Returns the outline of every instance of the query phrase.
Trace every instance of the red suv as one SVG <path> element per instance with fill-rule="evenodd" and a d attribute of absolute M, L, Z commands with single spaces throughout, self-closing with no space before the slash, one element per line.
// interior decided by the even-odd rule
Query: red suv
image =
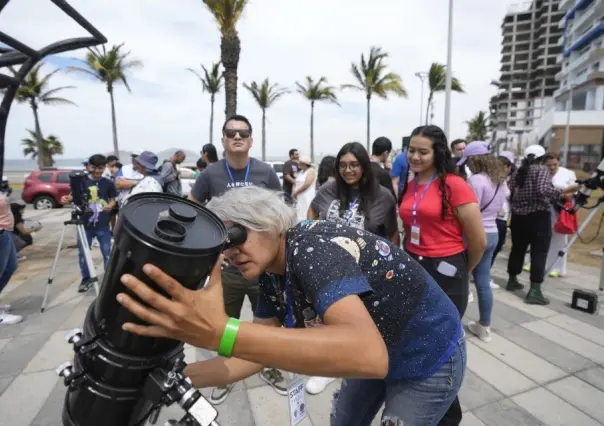
<path fill-rule="evenodd" d="M 62 206 L 60 202 L 61 197 L 70 193 L 69 175 L 72 170 L 66 169 L 44 169 L 32 172 L 25 180 L 22 192 L 22 199 L 27 203 L 32 203 L 35 209 L 50 209 Z"/>

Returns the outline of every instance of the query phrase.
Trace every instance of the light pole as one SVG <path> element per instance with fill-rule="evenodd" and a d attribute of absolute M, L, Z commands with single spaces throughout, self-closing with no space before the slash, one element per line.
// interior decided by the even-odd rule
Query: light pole
<path fill-rule="evenodd" d="M 448 141 L 450 138 L 450 117 L 452 82 L 452 50 L 453 28 L 453 0 L 449 0 L 448 33 L 447 60 L 446 76 L 445 95 L 445 110 L 444 131 Z"/>
<path fill-rule="evenodd" d="M 572 106 L 574 93 L 575 85 L 571 84 L 569 90 L 569 97 L 567 105 L 567 111 L 565 131 L 562 161 L 562 166 L 567 168 L 568 155 L 569 149 L 570 129 L 570 125 Z"/>
<path fill-rule="evenodd" d="M 420 126 L 423 125 L 423 110 L 424 90 L 424 83 L 425 79 L 429 76 L 428 72 L 417 72 L 416 71 L 415 76 L 419 78 L 421 82 L 421 90 L 420 111 Z"/>

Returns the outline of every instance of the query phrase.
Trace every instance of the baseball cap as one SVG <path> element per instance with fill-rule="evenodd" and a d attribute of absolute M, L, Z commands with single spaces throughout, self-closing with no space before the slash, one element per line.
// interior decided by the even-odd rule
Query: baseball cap
<path fill-rule="evenodd" d="M 156 165 L 158 161 L 157 155 L 149 151 L 145 151 L 136 156 L 135 161 L 139 164 L 144 168 L 152 171 L 156 170 Z"/>
<path fill-rule="evenodd" d="M 512 152 L 508 151 L 503 151 L 499 153 L 499 157 L 502 157 L 507 159 L 510 163 L 514 164 L 515 162 L 515 156 Z"/>
<path fill-rule="evenodd" d="M 131 157 L 136 157 L 140 155 L 145 151 L 141 149 L 134 149 L 131 153 Z"/>
<path fill-rule="evenodd" d="M 469 157 L 473 156 L 486 155 L 490 153 L 490 151 L 487 143 L 483 141 L 474 141 L 467 145 L 464 151 L 461 159 L 457 162 L 457 166 L 461 166 L 465 164 Z"/>
<path fill-rule="evenodd" d="M 527 157 L 532 155 L 535 158 L 539 158 L 545 155 L 546 153 L 545 149 L 540 145 L 531 145 L 526 148 L 524 152 L 524 156 Z"/>

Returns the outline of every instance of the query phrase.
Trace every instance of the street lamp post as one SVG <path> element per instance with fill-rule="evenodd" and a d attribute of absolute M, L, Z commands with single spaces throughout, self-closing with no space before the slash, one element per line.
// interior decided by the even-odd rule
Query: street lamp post
<path fill-rule="evenodd" d="M 448 35 L 447 58 L 446 80 L 445 91 L 445 110 L 444 131 L 447 139 L 450 139 L 450 124 L 452 80 L 452 50 L 453 28 L 453 0 L 449 0 L 448 27 Z"/>
<path fill-rule="evenodd" d="M 426 72 L 417 72 L 416 71 L 415 76 L 419 78 L 421 82 L 421 89 L 420 110 L 420 126 L 423 125 L 423 110 L 424 90 L 424 82 L 427 77 L 428 77 L 428 73 Z"/>
<path fill-rule="evenodd" d="M 567 105 L 567 111 L 565 131 L 564 140 L 562 160 L 562 166 L 567 167 L 569 147 L 570 131 L 570 126 L 572 106 L 575 86 L 571 84 L 569 91 L 569 97 Z"/>

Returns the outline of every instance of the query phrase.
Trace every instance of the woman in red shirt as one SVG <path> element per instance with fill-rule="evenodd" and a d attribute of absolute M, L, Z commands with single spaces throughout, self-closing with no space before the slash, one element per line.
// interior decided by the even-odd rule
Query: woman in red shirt
<path fill-rule="evenodd" d="M 486 235 L 483 227 L 478 201 L 471 187 L 460 177 L 455 175 L 447 140 L 443 131 L 437 126 L 430 125 L 417 127 L 412 133 L 408 153 L 409 172 L 414 176 L 402 192 L 399 212 L 405 231 L 404 247 L 407 252 L 418 261 L 435 280 L 457 307 L 461 318 L 464 314 L 468 303 L 469 281 L 469 274 L 478 264 L 486 247 Z M 462 417 L 461 407 L 457 398 L 439 424 L 443 425 L 460 424 Z"/>

